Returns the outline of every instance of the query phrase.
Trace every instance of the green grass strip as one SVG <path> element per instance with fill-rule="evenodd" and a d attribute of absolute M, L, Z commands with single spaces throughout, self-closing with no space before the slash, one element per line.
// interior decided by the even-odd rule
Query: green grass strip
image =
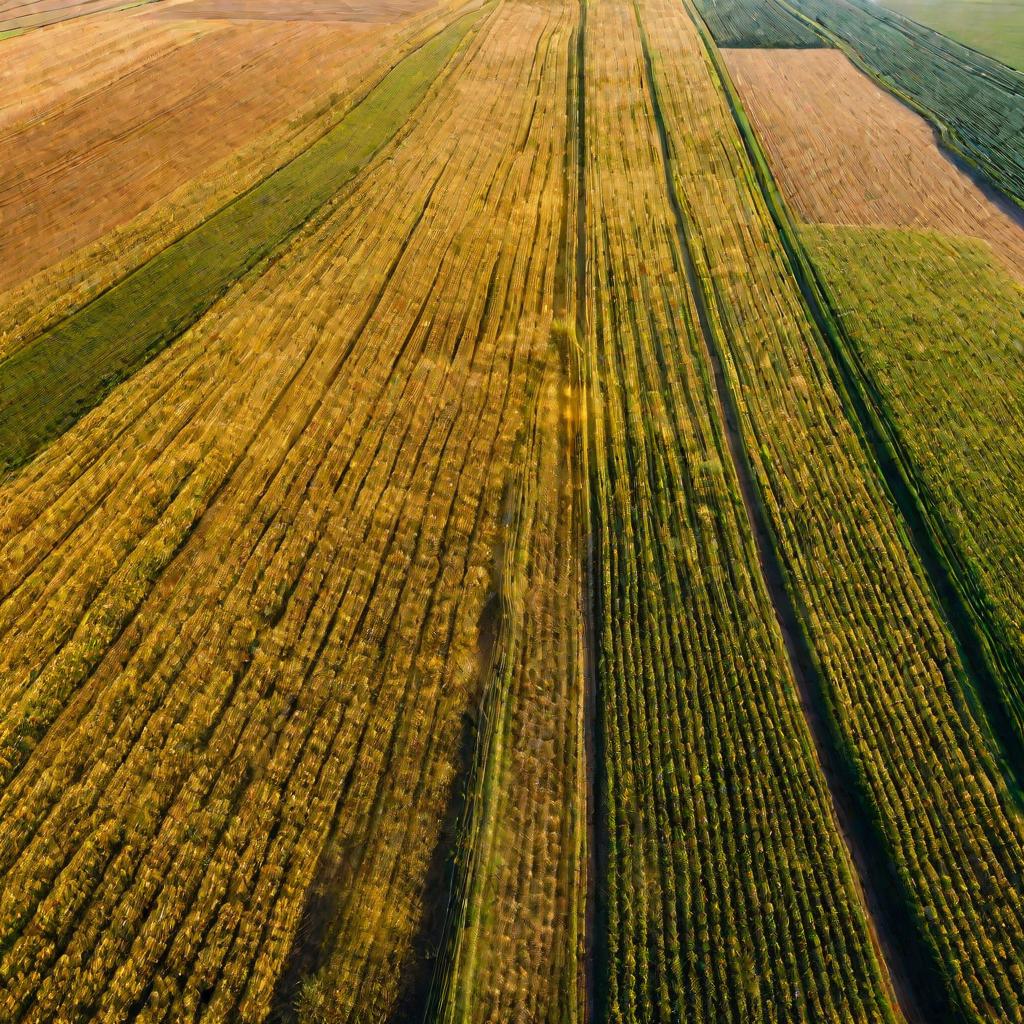
<path fill-rule="evenodd" d="M 410 116 L 480 14 L 479 9 L 460 18 L 400 61 L 342 121 L 297 157 L 165 249 L 119 283 L 0 363 L 0 468 L 9 470 L 24 463 L 101 401 L 111 391 L 195 322 L 236 280 L 296 232 L 322 206 L 387 142 Z"/>
<path fill-rule="evenodd" d="M 16 37 L 24 34 L 25 29 L 19 27 L 0 31 L 0 41 Z"/>

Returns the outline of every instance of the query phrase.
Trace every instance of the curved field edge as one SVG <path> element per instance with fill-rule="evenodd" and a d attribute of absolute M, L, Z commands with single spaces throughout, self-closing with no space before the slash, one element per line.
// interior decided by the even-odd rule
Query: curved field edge
<path fill-rule="evenodd" d="M 747 455 L 756 470 L 802 619 L 830 685 L 824 695 L 842 726 L 845 755 L 871 793 L 869 812 L 882 825 L 885 848 L 910 901 L 903 901 L 940 974 L 933 994 L 948 1001 L 950 1007 L 925 1019 L 986 1019 L 1000 1007 L 1000 1019 L 1021 1019 L 1016 987 L 1019 968 L 1013 954 L 1019 934 L 1015 867 L 997 889 L 971 885 L 973 903 L 945 892 L 917 867 L 923 846 L 937 869 L 965 878 L 982 859 L 994 864 L 1004 851 L 1019 850 L 1019 816 L 963 695 L 965 671 L 926 574 L 855 417 L 815 320 L 808 315 L 802 283 L 758 185 L 757 175 L 722 94 L 719 100 L 732 132 L 724 151 L 735 156 L 733 176 L 717 175 L 722 202 L 738 188 L 750 198 L 736 212 L 757 208 L 756 231 L 771 260 L 757 261 L 759 249 L 727 234 L 744 216 L 711 217 L 703 182 L 718 169 L 715 163 L 685 158 L 685 145 L 676 147 L 681 200 L 699 212 L 692 218 L 700 230 L 705 224 L 712 244 L 695 247 L 695 259 L 705 260 L 722 322 L 732 386 L 739 388 Z M 750 288 L 716 285 L 716 273 L 730 283 L 737 245 L 760 275 L 761 300 L 754 302 Z M 804 338 L 790 331 L 784 343 L 778 315 L 763 318 L 764 296 L 777 295 Z M 700 122 L 677 113 L 672 138 L 685 141 Z M 686 5 L 702 30 L 709 61 L 720 59 L 691 5 Z M 667 89 L 668 103 L 685 104 L 689 89 Z M 987 950 L 979 935 L 1000 935 L 986 969 Z M 932 786 L 930 781 L 957 776 L 963 785 Z M 959 911 L 944 919 L 936 908 L 947 902 Z M 715 224 L 732 244 L 716 247 Z M 973 823 L 962 830 L 948 827 L 964 815 Z M 667 63 L 679 49 L 660 48 Z M 924 782 L 914 773 L 930 763 Z M 963 956 L 964 948 L 978 949 L 978 956 Z M 722 139 L 704 143 L 722 150 Z M 810 392 L 811 378 L 821 386 Z"/>
<path fill-rule="evenodd" d="M 298 156 L 166 248 L 121 281 L 0 363 L 0 469 L 9 470 L 23 465 L 192 324 L 237 280 L 281 246 L 371 158 L 405 123 L 486 9 L 481 8 L 462 15 L 401 60 L 337 125 Z"/>
<path fill-rule="evenodd" d="M 806 248 L 724 62 L 708 36 L 704 37 L 716 68 L 760 188 L 775 223 L 790 267 L 824 344 L 823 351 L 836 388 L 848 411 L 849 419 L 870 453 L 886 492 L 899 511 L 903 530 L 926 574 L 931 596 L 956 644 L 963 665 L 962 682 L 966 696 L 983 715 L 978 716 L 1003 769 L 1005 779 L 1018 802 L 1022 800 L 1022 782 L 1024 778 L 1024 746 L 1006 702 L 1007 683 L 1000 669 L 1000 661 L 989 640 L 989 628 L 981 622 L 962 594 L 929 520 L 929 513 L 915 485 L 913 472 L 870 392 L 867 379 L 853 357 L 856 347 L 846 330 L 833 297 Z"/>
<path fill-rule="evenodd" d="M 855 66 L 841 50 L 829 49 L 813 51 L 732 49 L 721 52 L 796 222 L 919 229 L 986 241 L 1011 275 L 1024 283 L 1024 216 L 1000 194 L 961 167 L 948 150 L 939 146 L 932 125 Z"/>
<path fill-rule="evenodd" d="M 890 73 L 878 66 L 840 28 L 827 26 L 804 9 L 804 4 L 817 0 L 771 0 L 824 38 L 827 44 L 845 53 L 853 63 L 872 79 L 928 121 L 936 131 L 940 143 L 967 171 L 978 176 L 1015 207 L 1024 209 L 1024 152 L 1018 151 L 1014 156 L 1015 166 L 1005 166 L 1005 154 L 986 152 L 983 138 L 972 142 L 962 126 L 971 122 L 969 117 L 958 117 L 955 110 L 943 110 L 940 103 L 929 104 L 925 98 L 914 95 L 909 79 L 901 83 L 895 72 Z M 985 63 L 997 73 L 1012 78 L 1013 86 L 1003 83 L 1003 90 L 1016 98 L 1016 120 L 1024 125 L 1024 76 L 996 59 L 888 9 L 880 9 L 876 15 L 852 0 L 849 4 L 858 17 L 876 17 L 901 35 L 914 36 L 908 55 L 916 50 L 927 53 L 928 48 L 921 37 L 926 36 L 940 40 L 954 50 L 947 56 L 950 66 L 955 66 L 956 50 L 981 64 L 980 68 L 965 66 L 974 82 L 992 77 L 984 68 Z M 927 83 L 929 75 L 922 75 L 914 84 Z M 986 108 L 982 103 L 973 114 L 977 115 Z M 893 25 L 881 18 L 883 13 L 893 20 Z"/>

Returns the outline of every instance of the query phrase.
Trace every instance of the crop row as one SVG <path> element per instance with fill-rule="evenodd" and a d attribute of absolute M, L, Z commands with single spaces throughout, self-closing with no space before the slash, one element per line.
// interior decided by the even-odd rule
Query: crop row
<path fill-rule="evenodd" d="M 1017 809 L 968 705 L 963 667 L 865 447 L 849 422 L 822 340 L 813 328 L 713 65 L 712 54 L 695 43 L 694 29 L 668 0 L 651 0 L 650 34 L 664 106 L 675 193 L 692 230 L 689 248 L 709 311 L 710 337 L 721 358 L 738 412 L 744 447 L 826 693 L 827 709 L 892 862 L 899 891 L 945 986 L 948 1016 L 977 1020 L 1021 1021 L 1024 834 Z"/>
<path fill-rule="evenodd" d="M 590 395 L 592 528 L 596 531 L 597 642 L 605 777 L 607 981 L 598 967 L 610 1021 L 891 1020 L 890 995 L 876 955 L 759 564 L 701 338 L 700 312 L 688 285 L 685 253 L 670 200 L 641 28 L 657 16 L 658 44 L 688 51 L 686 92 L 714 93 L 683 7 L 598 0 L 589 6 L 587 38 L 587 268 L 585 373 Z M 694 113 L 727 119 L 727 111 L 710 109 Z"/>
<path fill-rule="evenodd" d="M 358 45 L 337 37 L 345 68 L 329 73 L 330 61 L 299 90 L 290 91 L 289 116 L 268 127 L 241 116 L 217 142 L 176 165 L 177 175 L 149 170 L 130 176 L 116 203 L 94 204 L 87 217 L 56 200 L 70 192 L 73 203 L 87 203 L 96 189 L 82 186 L 72 173 L 61 179 L 59 190 L 38 192 L 34 212 L 38 224 L 60 236 L 55 254 L 32 225 L 7 219 L 1 247 L 10 255 L 5 267 L 19 282 L 0 296 L 0 356 L 5 357 L 122 280 L 168 246 L 300 154 L 336 125 L 397 60 L 443 26 L 447 11 L 411 20 Z M 46 54 L 30 40 L 0 68 L 0 89 L 10 102 L 0 101 L 0 150 L 15 154 L 25 131 L 35 134 L 36 147 L 53 131 L 63 152 L 89 149 L 98 142 L 87 135 L 71 142 L 65 122 L 76 113 L 94 134 L 105 137 L 107 108 L 126 105 L 125 91 L 139 109 L 124 138 L 105 148 L 106 157 L 133 169 L 140 159 L 130 151 L 140 130 L 146 135 L 142 99 L 132 91 L 137 79 L 143 80 L 148 104 L 163 108 L 159 128 L 189 120 L 180 94 L 168 94 L 154 78 L 173 72 L 179 48 L 197 33 L 167 32 L 164 27 L 195 23 L 110 16 L 51 31 Z M 49 150 L 46 158 L 27 164 L 34 171 L 60 157 Z M 151 143 L 145 159 L 159 162 L 163 146 Z M 22 281 L 26 259 L 43 268 Z M 198 88 L 184 98 L 202 101 L 212 90 Z M 221 117 L 232 110 L 221 95 Z M 172 188 L 183 174 L 188 179 Z"/>
<path fill-rule="evenodd" d="M 772 0 L 695 0 L 697 7 L 720 47 L 751 48 L 817 48 L 826 45 L 821 37 L 802 20 Z"/>
<path fill-rule="evenodd" d="M 575 305 L 572 275 L 574 201 L 567 172 L 572 150 L 565 115 L 581 10 L 575 3 L 551 4 L 550 27 L 538 52 L 545 84 L 534 120 L 562 129 L 535 134 L 551 148 L 544 154 L 552 199 L 561 192 L 560 229 L 536 240 L 552 272 L 551 346 L 536 348 L 528 386 L 528 411 L 512 460 L 513 470 L 506 493 L 490 605 L 480 634 L 487 681 L 475 724 L 476 746 L 454 867 L 443 955 L 439 958 L 426 1019 L 449 1023 L 556 1020 L 571 1024 L 585 1020 L 586 891 L 595 881 L 588 866 L 583 636 L 580 478 L 578 440 L 578 389 L 571 375 L 572 330 L 567 324 Z"/>
<path fill-rule="evenodd" d="M 911 104 L 936 125 L 945 143 L 986 174 L 1009 198 L 1024 207 L 1024 74 L 870 0 L 772 0 L 785 10 L 796 12 L 824 30 L 827 39 L 834 41 L 899 97 Z"/>
<path fill-rule="evenodd" d="M 807 227 L 802 234 L 831 292 L 864 373 L 913 470 L 914 481 L 962 590 L 981 613 L 1003 665 L 1005 701 L 1019 737 L 1024 734 L 1024 530 L 1021 485 L 1024 455 L 1016 438 L 1024 409 L 1014 382 L 1023 371 L 1018 329 L 1023 295 L 983 244 L 926 232 Z"/>
<path fill-rule="evenodd" d="M 458 18 L 401 61 L 330 131 L 266 179 L 161 251 L 139 269 L 0 363 L 0 465 L 10 468 L 24 462 L 103 398 L 112 386 L 127 377 L 198 318 L 238 278 L 285 241 L 347 182 L 381 145 L 389 140 L 413 111 L 479 15 L 475 11 Z"/>
<path fill-rule="evenodd" d="M 479 697 L 478 628 L 487 594 L 505 471 L 522 412 L 534 349 L 548 346 L 555 269 L 543 239 L 559 237 L 561 203 L 548 186 L 562 171 L 558 125 L 534 119 L 539 94 L 552 86 L 535 55 L 550 20 L 543 10 L 509 2 L 482 22 L 463 59 L 432 93 L 406 132 L 379 155 L 341 204 L 311 226 L 262 277 L 237 287 L 202 320 L 5 485 L 0 495 L 2 672 L 10 687 L 0 730 L 4 764 L 0 837 L 0 1013 L 9 1020 L 262 1020 L 274 1003 L 298 1001 L 307 1019 L 349 1020 L 394 1013 L 420 969 L 412 946 L 429 910 L 425 879 L 445 839 L 442 826 L 455 787 L 463 716 Z M 295 936 L 317 939 L 319 961 L 305 961 Z M 282 991 L 282 970 L 297 986 Z"/>
<path fill-rule="evenodd" d="M 585 832 L 586 799 L 581 598 L 582 584 L 574 494 L 572 401 L 554 352 L 538 385 L 527 437 L 515 457 L 517 468 L 505 515 L 503 567 L 499 577 L 501 612 L 494 624 L 496 646 L 478 727 L 478 770 L 470 794 L 463 848 L 456 867 L 463 880 L 452 893 L 451 944 L 436 983 L 437 1021 L 559 1020 L 569 1024 L 584 1020 L 582 959 L 585 924 L 583 898 L 588 880 Z"/>
<path fill-rule="evenodd" d="M 1016 411 L 1014 330 L 1020 296 L 1005 272 L 1024 279 L 1024 230 L 940 152 L 926 123 L 871 81 L 834 50 L 806 56 L 786 51 L 731 51 L 727 61 L 790 205 L 802 218 L 817 223 L 914 228 L 908 230 L 850 230 L 808 227 L 803 235 L 832 300 L 825 303 L 848 381 L 860 394 L 866 428 L 883 460 L 907 478 L 910 488 L 896 484 L 948 613 L 981 676 L 979 693 L 1012 764 L 1020 759 L 1024 667 L 1016 546 L 1013 420 Z M 985 252 L 1004 266 L 985 263 Z M 916 388 L 919 373 L 930 385 Z M 947 390 L 958 402 L 940 400 Z"/>

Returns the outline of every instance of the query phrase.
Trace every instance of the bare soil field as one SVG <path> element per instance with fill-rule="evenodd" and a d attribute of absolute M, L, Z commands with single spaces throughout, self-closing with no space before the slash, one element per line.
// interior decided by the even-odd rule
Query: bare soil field
<path fill-rule="evenodd" d="M 128 220 L 185 182 L 319 95 L 340 91 L 368 71 L 381 38 L 355 26 L 271 22 L 219 26 L 213 31 L 191 31 L 192 38 L 178 45 L 181 32 L 149 20 L 137 36 L 141 45 L 152 35 L 164 43 L 156 54 L 142 46 L 143 60 L 107 66 L 96 74 L 103 79 L 74 93 L 55 93 L 51 103 L 25 121 L 6 124 L 0 135 L 0 290 L 7 289 Z M 38 46 L 19 50 L 8 74 L 25 81 L 51 78 L 53 52 Z M 82 53 L 75 29 L 58 37 L 69 46 L 68 67 Z M 45 71 L 33 72 L 32 61 L 42 53 Z M 136 17 L 120 14 L 119 23 L 138 21 Z M 29 92 L 21 101 L 22 112 L 31 101 Z M 86 66 L 94 59 L 86 49 Z"/>
<path fill-rule="evenodd" d="M 932 130 L 924 120 L 870 80 L 837 50 L 724 50 L 726 62 L 788 202 L 798 216 L 810 222 L 865 226 L 924 228 L 986 241 L 1015 277 L 1024 280 L 1024 231 L 939 149 Z"/>

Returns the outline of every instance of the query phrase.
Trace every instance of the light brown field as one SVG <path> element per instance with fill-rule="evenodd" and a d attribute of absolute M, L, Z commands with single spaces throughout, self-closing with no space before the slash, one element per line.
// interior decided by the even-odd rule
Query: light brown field
<path fill-rule="evenodd" d="M 49 98 L 42 105 L 28 83 L 12 104 L 7 121 L 0 120 L 0 292 L 14 286 L 128 221 L 262 132 L 282 123 L 305 105 L 327 94 L 343 94 L 373 71 L 385 47 L 400 29 L 369 32 L 362 25 L 263 21 L 258 24 L 181 21 L 174 24 L 123 12 L 51 29 L 58 46 L 18 48 L 4 71 L 14 82 L 35 83 L 38 93 Z M 121 54 L 101 56 L 113 32 L 120 28 L 141 56 L 133 61 L 128 47 Z M 65 76 L 74 84 L 61 88 L 57 77 Z"/>
<path fill-rule="evenodd" d="M 0 134 L 13 125 L 25 123 L 40 117 L 57 103 L 80 99 L 107 82 L 124 74 L 128 68 L 149 63 L 202 34 L 215 30 L 217 26 L 202 22 L 155 22 L 125 13 L 111 15 L 105 14 L 55 25 L 35 33 L 29 33 L 4 41 L 3 59 L 0 63 Z"/>
<path fill-rule="evenodd" d="M 0 31 L 43 27 L 71 20 L 76 20 L 86 15 L 94 15 L 123 8 L 134 0 L 82 0 L 70 3 L 66 0 L 29 0 L 25 2 L 14 1 L 0 4 Z"/>
<path fill-rule="evenodd" d="M 844 55 L 834 50 L 723 50 L 730 71 L 788 202 L 799 217 L 811 222 L 866 226 L 925 228 L 986 241 L 1016 277 L 1024 280 L 1024 231 L 941 152 L 929 124 L 854 67 Z"/>
<path fill-rule="evenodd" d="M 159 19 L 221 19 L 259 21 L 299 21 L 392 23 L 429 6 L 433 0 L 296 0 L 292 2 L 285 0 L 187 0 L 181 4 L 157 6 L 150 16 Z"/>

